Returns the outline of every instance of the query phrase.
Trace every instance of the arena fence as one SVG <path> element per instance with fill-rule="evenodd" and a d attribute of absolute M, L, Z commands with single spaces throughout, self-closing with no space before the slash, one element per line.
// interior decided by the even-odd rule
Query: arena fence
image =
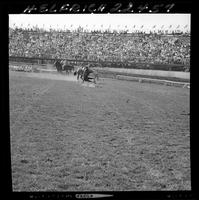
<path fill-rule="evenodd" d="M 166 77 L 172 79 L 179 79 L 190 80 L 190 72 L 176 71 L 171 71 L 157 70 L 139 69 L 131 69 L 113 68 L 108 68 L 108 67 L 104 69 L 100 68 L 94 68 L 96 69 L 102 73 L 109 73 L 117 75 L 117 74 L 124 75 L 131 75 L 129 76 L 141 75 L 147 77 L 158 77 L 162 78 Z"/>
<path fill-rule="evenodd" d="M 79 65 L 90 64 L 92 68 L 93 67 L 100 67 L 104 68 L 106 67 L 111 68 L 115 68 L 134 69 L 143 69 L 154 70 L 173 71 L 189 71 L 190 67 L 191 66 L 179 64 L 164 64 L 144 63 L 138 63 L 134 61 L 123 62 L 115 61 L 116 62 L 108 61 L 103 61 L 97 60 L 99 61 L 85 60 L 65 59 L 57 59 L 60 60 L 65 60 L 70 64 L 75 65 Z M 54 58 L 47 58 L 31 57 L 33 58 L 27 57 L 20 57 L 10 56 L 9 58 L 9 62 L 28 63 L 31 65 L 36 65 L 34 64 L 40 65 L 54 64 L 55 60 Z"/>
<path fill-rule="evenodd" d="M 121 75 L 117 75 L 116 78 L 120 80 L 133 81 L 143 83 L 152 83 L 164 85 L 171 86 L 181 87 L 186 88 L 190 88 L 190 83 L 188 82 L 182 82 L 172 81 L 161 79 L 161 80 L 149 78 L 137 77 L 125 76 Z"/>

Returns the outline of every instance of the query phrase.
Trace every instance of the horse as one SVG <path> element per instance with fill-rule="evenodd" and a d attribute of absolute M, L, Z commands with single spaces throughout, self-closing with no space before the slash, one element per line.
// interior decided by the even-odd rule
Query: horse
<path fill-rule="evenodd" d="M 74 66 L 69 65 L 66 60 L 65 63 L 63 60 L 62 65 L 62 71 L 63 71 L 67 72 L 65 73 L 68 74 L 73 71 L 74 71 Z"/>
<path fill-rule="evenodd" d="M 93 81 L 96 85 L 96 80 L 99 80 L 99 76 L 97 72 L 98 71 L 95 71 L 87 67 L 85 67 L 83 71 L 82 78 L 83 81 L 82 81 L 84 84 L 84 81 L 93 82 L 90 80 L 94 80 Z"/>
<path fill-rule="evenodd" d="M 54 65 L 59 73 L 62 73 L 63 71 L 67 72 L 65 73 L 68 74 L 73 71 L 74 71 L 74 66 L 68 65 L 67 62 L 61 61 L 61 62 L 58 60 L 56 60 L 54 64 Z"/>
<path fill-rule="evenodd" d="M 74 71 L 74 66 L 68 65 L 63 65 L 62 70 L 67 72 L 65 73 L 68 74 Z"/>

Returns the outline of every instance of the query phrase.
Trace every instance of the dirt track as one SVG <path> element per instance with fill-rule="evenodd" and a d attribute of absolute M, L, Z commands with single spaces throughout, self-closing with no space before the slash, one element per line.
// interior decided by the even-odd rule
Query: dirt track
<path fill-rule="evenodd" d="M 107 191 L 163 190 L 190 190 L 190 144 L 189 121 L 189 90 L 185 88 L 179 88 L 160 85 L 105 79 L 99 83 L 97 88 L 85 87 L 75 81 L 74 77 L 67 78 L 60 75 L 40 74 L 35 74 L 19 72 L 10 72 L 10 119 L 13 189 L 17 191 L 85 191 L 92 190 Z"/>

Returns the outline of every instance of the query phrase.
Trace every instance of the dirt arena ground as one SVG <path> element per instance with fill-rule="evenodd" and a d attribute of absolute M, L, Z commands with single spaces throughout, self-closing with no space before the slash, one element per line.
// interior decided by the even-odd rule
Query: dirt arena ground
<path fill-rule="evenodd" d="M 176 87 L 108 79 L 101 79 L 96 87 L 89 87 L 77 82 L 73 76 L 66 77 L 62 75 L 38 73 L 10 72 L 9 78 L 10 98 L 10 120 L 12 175 L 13 191 L 136 191 L 175 190 L 191 190 L 190 166 L 189 97 L 189 89 Z"/>

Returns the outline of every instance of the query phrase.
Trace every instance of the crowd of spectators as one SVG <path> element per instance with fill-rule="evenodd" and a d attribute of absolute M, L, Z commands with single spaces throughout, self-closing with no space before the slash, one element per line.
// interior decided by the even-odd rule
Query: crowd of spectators
<path fill-rule="evenodd" d="M 9 56 L 32 57 L 52 58 L 86 60 L 112 61 L 116 62 L 118 61 L 125 62 L 127 61 L 132 62 L 152 63 L 169 64 L 178 64 L 189 65 L 190 61 L 190 35 L 169 34 L 171 35 L 165 34 L 151 33 L 149 34 L 141 32 L 131 33 L 113 31 L 112 33 L 108 31 L 104 32 L 96 31 L 98 32 L 85 32 L 80 30 L 72 31 L 63 31 L 35 29 L 9 28 Z"/>

